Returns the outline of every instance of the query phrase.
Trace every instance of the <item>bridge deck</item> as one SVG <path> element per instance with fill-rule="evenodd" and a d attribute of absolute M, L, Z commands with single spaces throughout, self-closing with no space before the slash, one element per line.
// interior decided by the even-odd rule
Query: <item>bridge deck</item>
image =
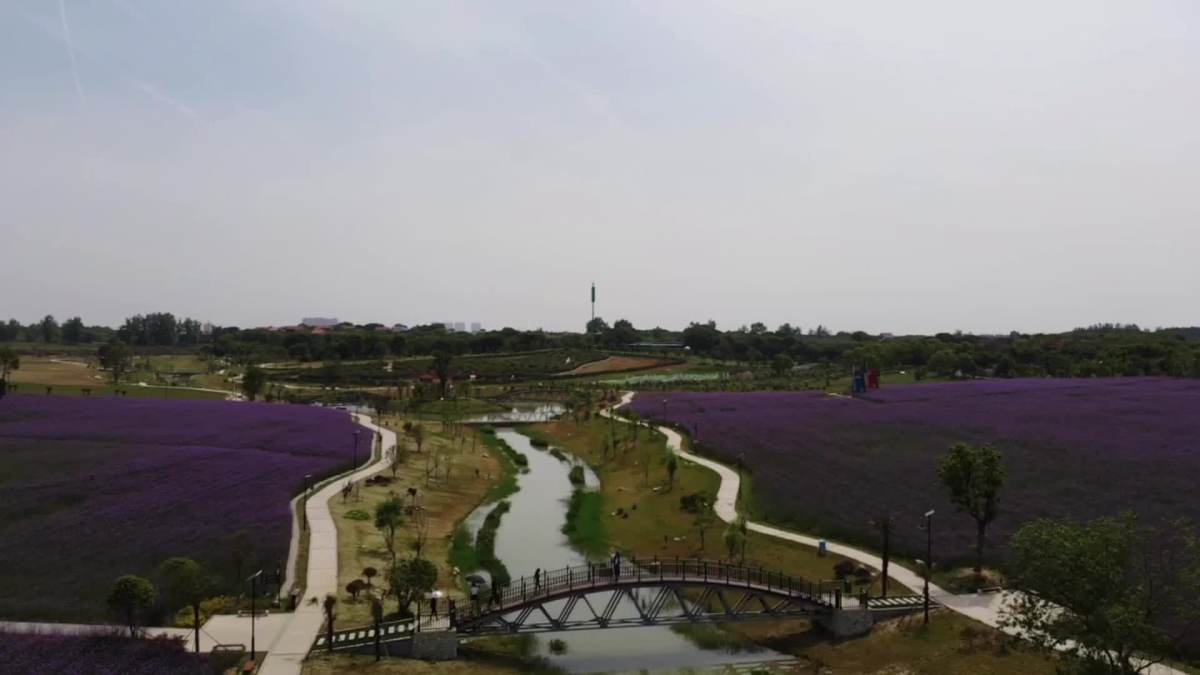
<path fill-rule="evenodd" d="M 737 621 L 823 614 L 838 608 L 859 608 L 860 598 L 842 594 L 846 584 L 839 581 L 811 582 L 789 575 L 722 561 L 667 559 L 626 560 L 617 568 L 609 564 L 590 564 L 549 571 L 534 577 L 521 577 L 493 595 L 481 590 L 476 603 L 462 602 L 451 617 L 444 601 L 439 618 L 428 616 L 380 624 L 380 641 L 389 642 L 410 637 L 415 630 L 456 630 L 464 636 L 499 632 L 556 631 L 696 621 Z M 376 639 L 374 626 L 334 632 L 334 649 L 348 649 L 370 644 Z M 870 609 L 893 611 L 919 605 L 919 596 L 869 600 Z M 631 618 L 615 618 L 614 611 L 625 598 L 632 602 L 639 616 Z M 598 612 L 585 595 L 609 592 L 607 604 Z M 571 613 L 583 606 L 592 616 L 576 619 Z M 663 614 L 667 603 L 682 608 L 680 614 Z M 528 620 L 538 611 L 546 620 L 535 624 Z M 547 603 L 564 603 L 552 614 L 547 608 Z M 316 640 L 315 648 L 326 648 L 324 634 Z M 682 587 L 697 591 L 690 596 L 681 595 Z M 640 606 L 638 597 L 650 600 L 647 607 Z M 639 595 L 642 590 L 651 590 L 650 598 Z"/>

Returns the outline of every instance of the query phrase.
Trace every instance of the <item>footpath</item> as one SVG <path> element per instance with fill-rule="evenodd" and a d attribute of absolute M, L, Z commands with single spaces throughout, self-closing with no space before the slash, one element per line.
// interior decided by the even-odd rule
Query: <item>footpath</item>
<path fill-rule="evenodd" d="M 737 472 L 724 464 L 683 451 L 682 435 L 668 427 L 658 426 L 654 428 L 665 436 L 670 450 L 681 458 L 714 471 L 720 476 L 721 481 L 713 508 L 717 516 L 727 524 L 737 520 L 737 498 L 740 488 L 740 479 Z M 1000 626 L 1002 610 L 1011 592 L 985 594 L 954 594 L 930 583 L 930 598 L 948 609 L 1013 635 L 1020 635 L 1017 631 Z M 817 548 L 821 539 L 761 523 L 747 521 L 747 529 L 764 535 Z M 873 553 L 835 542 L 826 542 L 827 550 L 875 569 L 882 569 L 882 559 Z M 924 576 L 889 560 L 889 577 L 918 592 L 923 592 Z M 1161 664 L 1156 664 L 1143 671 L 1144 675 L 1187 675 L 1183 672 Z M 626 392 L 612 410 L 628 405 L 634 399 L 634 392 Z M 635 423 L 603 409 L 600 414 L 628 423 Z"/>
<path fill-rule="evenodd" d="M 375 461 L 360 468 L 348 476 L 343 476 L 329 482 L 310 496 L 304 506 L 309 529 L 308 565 L 304 595 L 295 611 L 287 615 L 274 638 L 266 647 L 267 654 L 259 671 L 260 675 L 298 675 L 302 669 L 302 663 L 315 642 L 324 622 L 323 598 L 328 594 L 338 592 L 338 551 L 336 527 L 327 503 L 340 492 L 347 480 L 356 481 L 369 477 L 386 466 L 388 450 L 396 446 L 397 439 L 394 431 L 374 425 L 367 415 L 356 415 L 358 423 L 382 436 L 381 451 Z"/>

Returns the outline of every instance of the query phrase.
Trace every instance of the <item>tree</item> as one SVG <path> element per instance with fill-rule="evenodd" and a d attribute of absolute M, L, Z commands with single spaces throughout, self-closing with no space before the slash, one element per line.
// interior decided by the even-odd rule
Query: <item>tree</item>
<path fill-rule="evenodd" d="M 335 612 L 337 601 L 336 596 L 331 593 L 327 594 L 323 602 L 323 606 L 326 617 L 327 641 L 328 650 L 331 654 L 333 647 L 333 639 Z"/>
<path fill-rule="evenodd" d="M 399 609 L 403 612 L 420 596 L 433 590 L 437 580 L 438 572 L 436 565 L 425 559 L 416 558 L 401 561 L 395 566 L 390 578 L 392 592 L 396 595 L 399 605 Z"/>
<path fill-rule="evenodd" d="M 358 594 L 364 590 L 368 585 L 360 579 L 352 579 L 346 586 L 347 593 L 356 601 L 358 597 Z"/>
<path fill-rule="evenodd" d="M 669 486 L 673 488 L 675 474 L 678 466 L 676 457 L 673 453 L 668 457 L 666 466 L 668 475 Z"/>
<path fill-rule="evenodd" d="M 189 606 L 193 609 L 194 646 L 195 652 L 199 655 L 200 631 L 200 614 L 201 604 L 213 587 L 211 579 L 200 564 L 192 559 L 184 557 L 174 557 L 165 561 L 160 567 L 159 571 L 163 581 L 168 601 L 177 606 Z"/>
<path fill-rule="evenodd" d="M 721 342 L 721 333 L 717 330 L 715 322 L 710 321 L 704 324 L 692 322 L 683 332 L 682 339 L 686 346 L 696 353 L 708 353 Z"/>
<path fill-rule="evenodd" d="M 393 496 L 382 502 L 375 509 L 374 525 L 382 534 L 387 548 L 392 559 L 392 566 L 395 567 L 397 559 L 395 545 L 396 531 L 404 523 L 404 504 L 402 499 Z"/>
<path fill-rule="evenodd" d="M 61 331 L 61 337 L 64 342 L 70 344 L 76 344 L 85 340 L 85 328 L 82 319 L 77 316 L 67 320 L 62 324 Z"/>
<path fill-rule="evenodd" d="M 378 571 L 375 567 L 368 566 L 363 569 L 362 575 L 366 580 L 367 585 L 371 586 L 372 581 L 373 577 L 377 576 Z"/>
<path fill-rule="evenodd" d="M 59 326 L 53 315 L 46 315 L 39 323 L 39 331 L 42 341 L 46 343 L 50 343 L 57 340 L 59 333 Z"/>
<path fill-rule="evenodd" d="M 422 451 L 422 446 L 425 439 L 425 431 L 423 425 L 416 423 L 411 426 L 406 432 L 416 445 L 418 454 Z"/>
<path fill-rule="evenodd" d="M 608 324 L 600 317 L 595 317 L 587 322 L 585 332 L 590 335 L 600 335 L 609 330 Z"/>
<path fill-rule="evenodd" d="M 1177 651 L 1200 618 L 1200 544 L 1193 526 L 1180 520 L 1157 528 L 1141 527 L 1133 514 L 1126 513 L 1118 517 L 1104 517 L 1085 524 L 1045 519 L 1025 524 L 1011 540 L 1012 566 L 1009 585 L 1024 592 L 1013 594 L 1002 621 L 1045 650 L 1063 650 L 1077 658 L 1088 672 L 1131 674 L 1142 672 Z"/>
<path fill-rule="evenodd" d="M 986 528 L 996 518 L 998 511 L 998 494 L 1005 481 L 1006 471 L 1001 453 L 988 445 L 974 446 L 964 443 L 957 443 L 939 460 L 938 473 L 940 480 L 950 493 L 951 501 L 960 512 L 965 512 L 975 520 L 977 529 L 975 572 L 977 576 L 982 573 L 983 556 Z"/>
<path fill-rule="evenodd" d="M 441 392 L 441 397 L 445 399 L 447 387 L 447 383 L 450 377 L 450 369 L 452 361 L 452 354 L 447 350 L 440 350 L 434 354 L 433 363 L 434 370 L 438 378 Z"/>
<path fill-rule="evenodd" d="M 252 563 L 256 559 L 254 543 L 251 534 L 248 530 L 242 529 L 231 533 L 227 538 L 226 543 L 230 559 L 234 568 L 235 580 L 240 584 L 244 578 L 244 571 L 248 563 Z"/>
<path fill-rule="evenodd" d="M 871 524 L 879 531 L 882 537 L 882 544 L 881 593 L 882 597 L 887 597 L 888 591 L 891 534 L 894 524 L 894 519 L 890 512 L 886 512 L 873 520 Z"/>
<path fill-rule="evenodd" d="M 714 514 L 706 500 L 701 506 L 695 517 L 694 524 L 699 533 L 701 554 L 706 550 L 706 530 L 714 524 Z"/>
<path fill-rule="evenodd" d="M 778 376 L 783 375 L 791 370 L 795 364 L 792 358 L 786 354 L 780 353 L 773 358 L 771 365 L 773 372 Z"/>
<path fill-rule="evenodd" d="M 124 618 L 132 638 L 136 633 L 136 620 L 138 612 L 151 606 L 157 597 L 157 593 L 151 582 L 145 578 L 134 575 L 126 575 L 117 579 L 108 597 L 108 606 Z"/>
<path fill-rule="evenodd" d="M 723 537 L 724 542 L 730 559 L 740 555 L 741 562 L 745 563 L 745 551 L 747 540 L 747 524 L 744 517 L 739 517 L 738 519 L 727 525 Z"/>
<path fill-rule="evenodd" d="M 8 347 L 0 347 L 0 399 L 7 393 L 8 383 L 8 377 L 11 371 L 20 368 L 20 357 L 14 350 Z"/>
<path fill-rule="evenodd" d="M 97 354 L 101 367 L 110 370 L 113 385 L 119 384 L 122 377 L 131 367 L 133 358 L 132 352 L 126 344 L 117 338 L 99 347 Z"/>
<path fill-rule="evenodd" d="M 261 393 L 267 383 L 266 373 L 263 369 L 256 365 L 250 365 L 246 369 L 243 375 L 242 382 L 242 390 L 250 401 L 254 401 Z"/>

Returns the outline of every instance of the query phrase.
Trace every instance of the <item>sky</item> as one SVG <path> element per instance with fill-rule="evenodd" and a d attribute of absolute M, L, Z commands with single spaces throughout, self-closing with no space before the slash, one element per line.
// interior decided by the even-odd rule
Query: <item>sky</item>
<path fill-rule="evenodd" d="M 716 0 L 499 2 L 327 0 L 7 0 L 0 4 L 0 317 L 82 316 L 88 324 L 115 324 L 135 312 L 168 311 L 223 325 L 284 325 L 315 315 L 362 322 L 480 321 L 484 326 L 581 330 L 589 317 L 589 284 L 598 284 L 597 315 L 672 329 L 711 319 L 726 329 L 753 322 L 901 333 L 1051 331 L 1104 321 L 1159 326 L 1200 325 L 1200 4 L 1192 0 L 1133 0 L 837 2 Z"/>

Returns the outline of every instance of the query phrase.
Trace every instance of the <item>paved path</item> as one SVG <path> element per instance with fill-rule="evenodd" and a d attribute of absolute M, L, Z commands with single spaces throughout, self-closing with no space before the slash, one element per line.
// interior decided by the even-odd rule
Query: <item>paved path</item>
<path fill-rule="evenodd" d="M 305 595 L 296 611 L 287 618 L 273 642 L 264 646 L 268 653 L 260 670 L 260 675 L 299 675 L 303 662 L 322 627 L 324 620 L 322 602 L 327 593 L 336 593 L 338 589 L 338 549 L 336 528 L 327 502 L 339 493 L 346 481 L 344 477 L 330 482 L 309 497 L 305 510 L 310 530 L 310 536 Z M 361 480 L 372 475 L 386 466 L 387 451 L 396 445 L 395 432 L 375 426 L 366 415 L 355 415 L 360 424 L 381 434 L 383 450 L 375 461 L 355 471 L 350 480 Z"/>
<path fill-rule="evenodd" d="M 681 434 L 670 428 L 661 426 L 655 428 L 666 436 L 668 447 L 680 457 L 718 473 L 721 481 L 713 508 L 719 519 L 728 523 L 737 520 L 737 497 L 740 487 L 740 478 L 736 471 L 718 462 L 683 451 Z M 1000 627 L 1001 609 L 1010 593 L 976 594 L 953 594 L 931 583 L 930 597 L 951 610 L 1011 634 L 1018 633 Z M 756 522 L 747 522 L 748 529 L 765 535 L 817 548 L 821 539 Z M 882 559 L 870 552 L 834 542 L 827 542 L 827 549 L 831 552 L 877 569 L 882 569 Z M 889 577 L 898 581 L 916 592 L 923 592 L 924 579 L 922 575 L 889 561 Z M 1181 671 L 1159 664 L 1144 671 L 1144 675 L 1187 675 Z M 626 392 L 614 409 L 628 405 L 634 398 L 634 392 Z M 631 423 L 602 409 L 600 414 Z"/>

